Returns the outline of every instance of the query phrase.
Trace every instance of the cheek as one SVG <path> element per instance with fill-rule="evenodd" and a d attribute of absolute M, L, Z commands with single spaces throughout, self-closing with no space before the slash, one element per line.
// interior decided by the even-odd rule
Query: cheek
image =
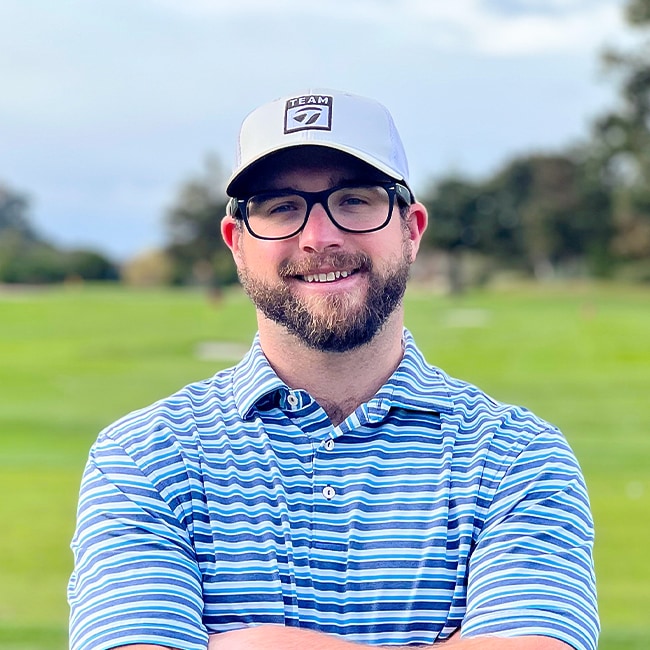
<path fill-rule="evenodd" d="M 256 275 L 270 277 L 276 275 L 278 266 L 286 257 L 283 253 L 282 247 L 275 243 L 258 241 L 247 237 L 242 237 L 236 258 L 235 258 L 237 265 L 241 268 L 245 268 Z"/>
<path fill-rule="evenodd" d="M 396 228 L 386 233 L 386 237 L 370 249 L 368 249 L 369 254 L 374 258 L 376 263 L 380 263 L 384 260 L 387 264 L 391 264 L 398 259 L 405 259 L 412 263 L 415 255 L 415 251 L 408 229 L 400 222 L 395 223 Z"/>

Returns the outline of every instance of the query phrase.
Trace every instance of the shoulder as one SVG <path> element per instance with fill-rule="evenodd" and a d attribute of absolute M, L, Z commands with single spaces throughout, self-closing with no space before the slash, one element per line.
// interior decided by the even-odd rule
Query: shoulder
<path fill-rule="evenodd" d="M 516 428 L 521 421 L 527 429 L 545 430 L 551 425 L 535 415 L 525 407 L 500 401 L 470 382 L 451 376 L 440 368 L 429 363 L 416 345 L 411 333 L 406 329 L 404 333 L 405 351 L 404 358 L 395 375 L 395 382 L 403 391 L 416 401 L 420 398 L 430 406 L 446 414 L 464 429 L 470 429 L 482 423 L 489 422 L 493 425 L 498 422 Z"/>
<path fill-rule="evenodd" d="M 509 403 L 496 399 L 477 386 L 467 381 L 451 376 L 441 369 L 430 364 L 419 349 L 409 331 L 405 328 L 404 335 L 405 355 L 392 380 L 394 393 L 400 395 L 414 407 L 439 411 L 442 420 L 455 429 L 460 437 L 471 438 L 482 437 L 499 433 L 509 440 L 528 441 L 536 435 L 551 431 L 559 433 L 557 428 L 524 406 Z"/>
<path fill-rule="evenodd" d="M 549 494 L 564 495 L 555 497 L 559 503 L 571 502 L 569 506 L 562 505 L 585 520 L 585 530 L 590 527 L 588 499 L 583 475 L 577 458 L 561 429 L 524 407 L 499 401 L 471 383 L 450 377 L 440 370 L 436 371 L 449 392 L 452 408 L 444 417 L 453 449 L 454 467 L 463 482 L 472 476 L 477 480 L 485 505 L 497 499 L 505 510 L 525 494 L 525 500 L 545 499 Z"/>
<path fill-rule="evenodd" d="M 504 468 L 508 466 L 526 450 L 537 449 L 537 454 L 551 456 L 559 454 L 571 457 L 572 453 L 563 435 L 558 428 L 526 407 L 497 399 L 473 383 L 451 376 L 443 370 L 428 363 L 422 354 L 414 345 L 411 338 L 407 343 L 407 355 L 401 369 L 402 384 L 407 385 L 411 401 L 419 407 L 438 411 L 446 438 L 453 445 L 455 458 L 472 458 L 477 462 L 495 464 Z"/>
<path fill-rule="evenodd" d="M 196 446 L 202 429 L 208 428 L 225 419 L 232 418 L 237 409 L 232 389 L 232 381 L 233 367 L 219 372 L 210 378 L 188 384 L 172 394 L 140 409 L 135 410 L 120 418 L 103 430 L 98 437 L 97 444 L 101 445 L 102 441 L 106 440 L 121 447 L 130 455 L 157 445 Z"/>
<path fill-rule="evenodd" d="M 446 413 L 464 427 L 472 427 L 484 421 L 501 422 L 506 426 L 517 427 L 519 422 L 525 423 L 524 427 L 544 430 L 552 426 L 525 407 L 505 402 L 495 398 L 473 383 L 450 375 L 440 368 L 429 363 L 410 338 L 408 339 L 404 359 L 396 374 L 400 380 L 400 384 L 414 397 L 419 396 L 442 412 Z"/>
<path fill-rule="evenodd" d="M 477 423 L 477 418 L 484 417 L 500 422 L 506 427 L 516 428 L 520 425 L 529 428 L 545 430 L 552 426 L 549 422 L 540 417 L 524 406 L 501 401 L 479 387 L 469 382 L 450 376 L 438 368 L 433 368 L 439 382 L 444 385 L 453 408 L 454 414 L 459 420 L 470 426 Z"/>
<path fill-rule="evenodd" d="M 459 437 L 470 440 L 474 439 L 481 440 L 489 439 L 493 447 L 501 448 L 511 456 L 536 441 L 556 445 L 566 445 L 564 437 L 557 426 L 536 414 L 525 406 L 510 403 L 497 399 L 472 383 L 449 376 L 441 370 L 437 369 L 439 380 L 445 385 L 448 392 L 451 406 L 450 419 L 458 429 Z"/>

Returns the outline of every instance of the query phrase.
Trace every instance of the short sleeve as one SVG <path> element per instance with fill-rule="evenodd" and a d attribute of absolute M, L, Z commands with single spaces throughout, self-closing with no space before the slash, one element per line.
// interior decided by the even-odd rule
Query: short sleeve
<path fill-rule="evenodd" d="M 203 606 L 201 578 L 189 535 L 157 489 L 124 449 L 104 435 L 93 448 L 83 476 L 78 512 L 77 528 L 72 543 L 76 564 L 67 590 L 71 610 L 70 633 L 70 650 L 104 650 L 126 644 L 147 643 L 188 650 L 205 650 L 208 636 L 202 621 Z"/>
<path fill-rule="evenodd" d="M 594 530 L 584 479 L 573 453 L 558 430 L 550 430 L 536 436 L 521 452 L 504 474 L 490 507 L 470 559 L 467 590 L 467 614 L 462 626 L 462 636 L 493 635 L 509 636 L 540 635 L 556 638 L 579 650 L 595 650 L 599 631 L 593 561 Z"/>

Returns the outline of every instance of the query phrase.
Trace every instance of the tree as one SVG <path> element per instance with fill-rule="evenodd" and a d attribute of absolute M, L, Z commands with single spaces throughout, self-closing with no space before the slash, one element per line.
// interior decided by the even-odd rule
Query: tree
<path fill-rule="evenodd" d="M 218 287 L 233 283 L 237 280 L 236 269 L 229 250 L 222 240 L 220 229 L 220 223 L 226 211 L 226 197 L 223 190 L 224 176 L 221 165 L 213 159 L 208 159 L 203 174 L 186 182 L 181 188 L 177 197 L 167 215 L 167 223 L 170 241 L 165 251 L 173 265 L 172 282 L 179 284 L 198 284 Z"/>
<path fill-rule="evenodd" d="M 595 141 L 602 168 L 602 181 L 612 189 L 615 232 L 612 244 L 615 253 L 626 259 L 647 259 L 650 255 L 650 41 L 647 37 L 635 51 L 625 53 L 610 51 L 605 54 L 604 61 L 610 72 L 616 75 L 621 91 L 620 105 L 614 110 L 600 117 L 595 125 Z M 650 26 L 650 0 L 630 0 L 624 9 L 629 25 L 646 31 Z"/>
<path fill-rule="evenodd" d="M 459 176 L 454 175 L 444 178 L 432 187 L 423 199 L 430 216 L 430 227 L 425 233 L 423 243 L 425 247 L 436 248 L 452 252 L 467 248 L 476 247 L 478 243 L 477 222 L 477 202 L 481 191 L 479 186 Z"/>
<path fill-rule="evenodd" d="M 7 231 L 19 233 L 22 237 L 32 240 L 37 239 L 28 221 L 28 210 L 29 204 L 26 196 L 16 192 L 4 185 L 0 183 L 0 234 L 7 236 Z"/>
<path fill-rule="evenodd" d="M 167 254 L 160 250 L 152 250 L 144 252 L 133 258 L 123 265 L 121 275 L 124 282 L 129 285 L 142 287 L 161 286 L 170 284 L 172 277 L 173 269 L 172 262 Z"/>
<path fill-rule="evenodd" d="M 629 23 L 636 26 L 642 26 L 650 24 L 650 0 L 629 0 L 629 1 L 625 9 L 626 16 Z"/>
<path fill-rule="evenodd" d="M 582 153 L 535 155 L 517 158 L 509 164 L 486 185 L 493 202 L 496 222 L 492 224 L 492 252 L 501 259 L 510 254 L 514 260 L 522 260 L 526 268 L 538 277 L 543 277 L 576 262 L 586 262 L 591 272 L 602 274 L 606 270 L 605 257 L 612 231 L 609 194 L 599 181 L 587 152 Z"/>
<path fill-rule="evenodd" d="M 473 183 L 458 177 L 449 177 L 435 185 L 424 200 L 430 215 L 430 227 L 426 234 L 425 245 L 447 251 L 450 257 L 450 283 L 452 290 L 459 290 L 463 256 L 469 251 L 490 257 L 500 267 L 523 270 L 538 277 L 548 276 L 573 265 L 586 264 L 590 272 L 602 275 L 609 269 L 608 247 L 612 232 L 610 194 L 600 181 L 597 168 L 589 149 L 568 154 L 554 154 L 521 156 L 511 161 L 485 182 Z"/>
<path fill-rule="evenodd" d="M 61 252 L 64 258 L 67 277 L 72 277 L 84 280 L 101 281 L 114 281 L 119 279 L 120 275 L 117 265 L 97 251 L 85 249 L 76 249 L 69 251 Z"/>
<path fill-rule="evenodd" d="M 481 187 L 457 175 L 452 175 L 431 186 L 422 200 L 429 214 L 429 226 L 424 235 L 423 248 L 443 250 L 448 254 L 447 279 L 450 293 L 459 293 L 464 286 L 463 260 L 469 250 L 484 250 L 484 245 L 480 203 L 482 191 Z"/>

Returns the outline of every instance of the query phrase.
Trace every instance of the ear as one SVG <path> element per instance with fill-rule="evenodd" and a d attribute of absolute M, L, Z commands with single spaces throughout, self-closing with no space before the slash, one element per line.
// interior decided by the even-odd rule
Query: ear
<path fill-rule="evenodd" d="M 428 223 L 428 214 L 426 208 L 423 204 L 416 202 L 409 207 L 409 213 L 406 219 L 406 223 L 409 233 L 409 237 L 411 244 L 411 262 L 415 261 L 421 240 Z"/>
<path fill-rule="evenodd" d="M 225 243 L 231 251 L 236 264 L 239 264 L 241 257 L 241 239 L 243 234 L 241 224 L 231 216 L 227 215 L 221 220 L 221 234 Z"/>

